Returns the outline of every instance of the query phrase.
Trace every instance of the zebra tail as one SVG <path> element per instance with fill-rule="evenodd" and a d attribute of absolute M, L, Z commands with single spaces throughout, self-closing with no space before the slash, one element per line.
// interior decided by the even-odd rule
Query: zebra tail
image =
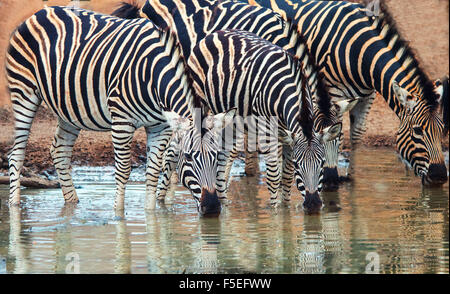
<path fill-rule="evenodd" d="M 141 7 L 138 3 L 137 1 L 125 2 L 123 1 L 118 8 L 114 11 L 113 11 L 111 15 L 117 17 L 127 19 L 135 19 L 140 18 L 140 11 Z"/>

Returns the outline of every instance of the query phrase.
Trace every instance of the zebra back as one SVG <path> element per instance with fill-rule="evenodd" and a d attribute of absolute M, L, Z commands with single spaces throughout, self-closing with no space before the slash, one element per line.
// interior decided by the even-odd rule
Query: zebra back
<path fill-rule="evenodd" d="M 284 49 L 291 54 L 298 57 L 303 64 L 304 72 L 313 93 L 313 99 L 323 122 L 319 126 L 330 126 L 336 119 L 334 114 L 330 112 L 331 100 L 325 83 L 325 79 L 316 64 L 315 58 L 310 53 L 306 45 L 306 40 L 297 31 L 297 27 L 284 21 L 281 16 L 265 8 L 252 6 L 243 3 L 231 1 L 217 1 L 191 0 L 187 1 L 175 0 L 152 0 L 146 2 L 140 10 L 139 14 L 150 19 L 157 25 L 171 31 L 176 35 L 183 50 L 184 58 L 188 59 L 195 45 L 208 34 L 218 30 L 230 30 L 235 29 L 250 32 Z M 116 10 L 115 16 L 129 17 Z M 137 15 L 134 11 L 131 15 Z M 135 11 L 139 8 L 135 6 Z"/>

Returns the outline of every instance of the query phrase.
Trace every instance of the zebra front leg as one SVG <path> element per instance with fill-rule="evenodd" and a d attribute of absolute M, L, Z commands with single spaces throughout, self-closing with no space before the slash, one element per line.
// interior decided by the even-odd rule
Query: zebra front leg
<path fill-rule="evenodd" d="M 280 158 L 278 152 L 270 152 L 265 154 L 266 168 L 266 181 L 270 195 L 270 204 L 275 207 L 279 207 L 278 195 L 281 179 Z"/>
<path fill-rule="evenodd" d="M 62 189 L 64 199 L 66 203 L 78 203 L 79 201 L 72 181 L 71 172 L 71 158 L 74 144 L 81 130 L 77 128 L 60 119 L 59 118 L 57 128 L 50 151 L 53 162 L 58 176 L 58 180 Z"/>
<path fill-rule="evenodd" d="M 125 187 L 131 171 L 131 143 L 136 128 L 129 122 L 125 121 L 115 121 L 113 117 L 112 128 L 112 139 L 114 151 L 115 163 L 115 175 L 116 191 L 114 207 L 117 212 L 123 212 L 124 206 Z"/>
<path fill-rule="evenodd" d="M 162 124 L 152 128 L 146 127 L 147 139 L 147 153 L 146 176 L 146 203 L 145 208 L 147 209 L 154 210 L 156 207 L 156 196 L 157 188 L 159 177 L 161 170 L 164 152 L 166 151 L 167 145 L 172 135 L 172 131 L 168 124 Z M 169 179 L 170 182 L 170 176 Z"/>
<path fill-rule="evenodd" d="M 12 206 L 16 206 L 20 204 L 20 176 L 25 157 L 25 152 L 33 119 L 39 106 L 42 101 L 38 96 L 33 94 L 30 98 L 25 96 L 26 91 L 22 89 L 21 91 L 11 92 L 11 97 L 12 107 L 15 119 L 15 137 L 13 145 L 8 157 L 9 167 L 10 186 L 9 205 Z"/>
<path fill-rule="evenodd" d="M 162 179 L 159 185 L 159 192 L 157 198 L 158 201 L 160 201 L 164 202 L 167 191 L 169 188 L 171 182 L 171 178 L 174 170 L 175 170 L 177 162 L 179 158 L 179 151 L 177 147 L 171 144 L 170 145 L 164 157 L 164 166 L 162 175 Z"/>
<path fill-rule="evenodd" d="M 376 92 L 373 92 L 370 96 L 364 97 L 359 100 L 355 106 L 351 109 L 349 113 L 350 117 L 350 138 L 352 146 L 356 146 L 360 141 L 362 136 L 366 130 L 366 119 L 374 100 L 376 96 Z"/>
<path fill-rule="evenodd" d="M 282 200 L 287 204 L 290 200 L 290 195 L 293 179 L 294 172 L 294 168 L 292 156 L 292 147 L 289 145 L 283 145 L 282 148 L 282 156 L 283 160 L 282 165 L 282 181 L 281 185 L 282 191 Z"/>

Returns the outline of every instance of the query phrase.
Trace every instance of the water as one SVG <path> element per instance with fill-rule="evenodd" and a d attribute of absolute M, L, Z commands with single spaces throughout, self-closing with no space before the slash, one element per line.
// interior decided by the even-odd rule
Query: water
<path fill-rule="evenodd" d="M 338 192 L 322 193 L 326 205 L 321 215 L 306 215 L 296 207 L 301 200 L 299 192 L 293 190 L 291 207 L 282 207 L 276 210 L 269 208 L 269 195 L 263 179 L 240 177 L 243 164 L 237 163 L 233 171 L 234 177 L 230 187 L 229 197 L 231 202 L 218 219 L 199 219 L 194 201 L 182 186 L 174 187 L 171 199 L 166 207 L 159 207 L 155 212 L 145 213 L 143 208 L 145 188 L 141 182 L 127 185 L 125 221 L 114 220 L 113 208 L 114 188 L 111 168 L 75 168 L 75 182 L 80 200 L 77 206 L 64 206 L 60 189 L 22 190 L 24 204 L 21 210 L 8 208 L 5 204 L 8 196 L 7 186 L 0 186 L 0 271 L 11 273 L 63 273 L 77 270 L 81 273 L 362 273 L 379 269 L 379 273 L 449 273 L 449 222 L 448 183 L 441 189 L 422 189 L 419 180 L 404 168 L 393 151 L 388 149 L 361 149 L 355 153 L 354 181 L 343 185 Z M 138 170 L 134 179 L 141 180 Z"/>

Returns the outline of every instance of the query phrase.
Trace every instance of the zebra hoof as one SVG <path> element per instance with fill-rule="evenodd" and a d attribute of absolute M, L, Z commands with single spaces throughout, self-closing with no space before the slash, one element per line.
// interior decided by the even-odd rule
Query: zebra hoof
<path fill-rule="evenodd" d="M 70 199 L 65 199 L 65 204 L 77 204 L 79 203 L 79 199 L 77 198 L 68 198 Z"/>
<path fill-rule="evenodd" d="M 20 200 L 10 200 L 9 203 L 9 207 L 20 207 Z"/>
<path fill-rule="evenodd" d="M 271 201 L 270 204 L 272 208 L 277 208 L 281 206 L 279 205 L 281 205 L 279 201 L 275 200 L 276 201 Z"/>
<path fill-rule="evenodd" d="M 124 211 L 123 210 L 121 211 L 117 211 L 116 210 L 115 215 L 113 219 L 115 221 L 121 221 L 125 219 L 124 215 Z"/>
<path fill-rule="evenodd" d="M 225 198 L 219 198 L 219 200 L 221 204 L 221 205 L 226 206 L 228 206 L 231 202 L 229 199 Z"/>

